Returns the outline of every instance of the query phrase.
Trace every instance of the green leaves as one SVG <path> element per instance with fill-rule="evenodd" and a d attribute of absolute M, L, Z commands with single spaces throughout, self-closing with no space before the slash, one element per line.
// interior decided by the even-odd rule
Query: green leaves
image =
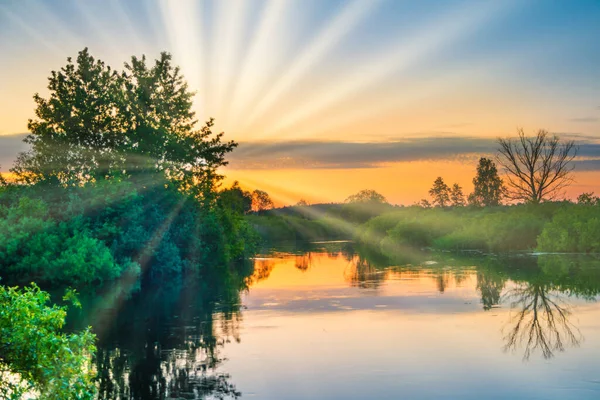
<path fill-rule="evenodd" d="M 79 53 L 75 63 L 69 57 L 67 65 L 59 71 L 53 71 L 49 79 L 50 97 L 33 96 L 36 103 L 36 118 L 30 120 L 28 126 L 31 133 L 26 140 L 33 147 L 30 152 L 21 154 L 12 170 L 20 181 L 28 183 L 43 181 L 55 185 L 77 186 L 84 182 L 98 181 L 121 175 L 131 176 L 158 172 L 182 189 L 202 198 L 212 198 L 212 190 L 221 177 L 217 172 L 218 168 L 227 164 L 224 157 L 237 145 L 234 141 L 222 142 L 222 133 L 214 135 L 211 129 L 214 123 L 211 118 L 199 130 L 192 107 L 193 94 L 168 53 L 164 53 L 150 66 L 145 57 L 133 57 L 122 72 L 116 72 L 103 62 L 92 57 L 86 48 Z"/>
<path fill-rule="evenodd" d="M 91 359 L 95 349 L 94 343 L 95 339 L 89 328 L 79 333 L 67 334 L 61 331 L 66 315 L 66 307 L 48 306 L 49 295 L 34 284 L 22 289 L 0 286 L 0 370 L 5 374 L 10 374 L 11 379 L 0 379 L 0 398 L 18 399 L 26 393 L 40 399 L 56 400 L 69 399 L 95 399 L 96 389 L 93 379 L 95 375 Z M 73 299 L 74 292 L 70 291 L 64 296 Z"/>

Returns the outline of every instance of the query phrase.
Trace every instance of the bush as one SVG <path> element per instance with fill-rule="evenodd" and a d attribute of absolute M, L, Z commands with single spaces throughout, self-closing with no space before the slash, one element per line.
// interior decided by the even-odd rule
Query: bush
<path fill-rule="evenodd" d="M 29 398 L 35 398 L 51 400 L 76 399 L 95 399 L 96 389 L 93 379 L 95 374 L 91 362 L 95 348 L 94 344 L 95 336 L 87 329 L 80 333 L 67 334 L 62 332 L 66 314 L 66 307 L 48 306 L 49 295 L 34 285 L 23 289 L 0 287 L 0 397 L 4 399 L 18 399 L 27 394 Z"/>
<path fill-rule="evenodd" d="M 600 205 L 577 204 L 567 206 L 557 212 L 549 223 L 545 226 L 538 239 L 538 247 L 541 251 L 558 252 L 600 252 Z"/>

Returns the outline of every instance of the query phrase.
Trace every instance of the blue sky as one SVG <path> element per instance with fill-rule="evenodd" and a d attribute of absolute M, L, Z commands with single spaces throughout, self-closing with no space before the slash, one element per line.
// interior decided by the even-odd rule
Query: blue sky
<path fill-rule="evenodd" d="M 217 129 L 243 144 L 252 142 L 255 150 L 260 143 L 310 141 L 367 142 L 372 143 L 443 137 L 470 138 L 492 138 L 514 134 L 518 126 L 529 132 L 542 128 L 562 134 L 578 135 L 587 142 L 600 138 L 600 0 L 434 0 L 412 1 L 388 0 L 235 0 L 213 1 L 187 0 L 105 0 L 0 0 L 0 136 L 25 132 L 27 119 L 33 116 L 33 93 L 47 94 L 45 89 L 50 71 L 64 65 L 68 57 L 87 46 L 93 54 L 118 70 L 131 55 L 145 54 L 151 59 L 164 50 L 171 52 L 196 93 L 194 106 L 200 121 L 215 116 Z"/>

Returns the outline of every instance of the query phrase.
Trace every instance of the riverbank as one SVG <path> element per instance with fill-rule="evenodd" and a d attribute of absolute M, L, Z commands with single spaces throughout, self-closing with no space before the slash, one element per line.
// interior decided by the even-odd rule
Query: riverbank
<path fill-rule="evenodd" d="M 274 209 L 270 214 L 246 216 L 247 221 L 257 230 L 264 242 L 274 242 L 282 240 L 330 240 L 351 238 L 384 253 L 408 252 L 424 248 L 443 250 L 477 250 L 489 252 L 536 251 L 552 252 L 589 253 L 600 252 L 600 205 L 578 204 L 567 202 L 549 202 L 537 205 L 527 204 L 483 208 L 471 207 L 426 208 L 415 206 L 371 209 L 366 213 L 367 207 L 363 206 L 361 218 L 351 218 L 357 214 L 339 212 L 340 208 L 330 208 L 336 212 L 315 212 L 305 206 L 295 213 L 281 213 Z"/>

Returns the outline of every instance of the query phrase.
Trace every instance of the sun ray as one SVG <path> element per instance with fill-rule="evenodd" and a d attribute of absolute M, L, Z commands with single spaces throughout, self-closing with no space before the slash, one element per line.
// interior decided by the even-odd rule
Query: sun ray
<path fill-rule="evenodd" d="M 37 42 L 41 44 L 49 50 L 58 55 L 64 54 L 64 49 L 56 44 L 52 41 L 46 38 L 44 34 L 26 22 L 18 15 L 9 10 L 8 8 L 0 4 L 0 13 L 5 15 L 16 25 L 20 28 L 33 39 Z"/>
<path fill-rule="evenodd" d="M 213 84 L 213 89 L 210 93 L 211 103 L 215 105 L 214 114 L 212 110 L 210 114 L 220 117 L 227 106 L 226 102 L 231 94 L 232 84 L 233 79 L 238 70 L 240 54 L 243 44 L 242 37 L 248 11 L 249 2 L 243 1 L 239 2 L 225 1 L 219 1 L 216 8 L 214 20 L 218 22 L 214 34 L 214 44 L 212 48 L 211 67 L 211 73 Z"/>
<path fill-rule="evenodd" d="M 124 8 L 122 4 L 122 0 L 108 0 L 111 8 L 117 16 L 120 22 L 124 27 L 130 40 L 132 40 L 134 48 L 138 51 L 142 51 L 145 47 L 143 42 L 138 34 L 130 17 Z"/>
<path fill-rule="evenodd" d="M 246 56 L 243 61 L 241 70 L 238 79 L 235 81 L 231 99 L 231 109 L 224 110 L 227 118 L 231 124 L 237 125 L 243 111 L 254 98 L 257 92 L 261 90 L 266 80 L 273 71 L 275 59 L 280 53 L 279 48 L 286 35 L 284 29 L 289 14 L 290 0 L 271 0 L 266 5 L 263 11 L 259 25 L 251 42 Z"/>
<path fill-rule="evenodd" d="M 266 112 L 280 97 L 284 92 L 288 90 L 310 71 L 310 70 L 322 57 L 346 35 L 360 23 L 363 19 L 367 17 L 372 10 L 377 7 L 382 0 L 356 0 L 344 8 L 332 21 L 327 23 L 326 27 L 320 32 L 316 36 L 315 40 L 313 40 L 290 66 L 283 75 L 271 86 L 249 114 L 241 129 L 245 128 Z"/>
<path fill-rule="evenodd" d="M 183 73 L 188 81 L 190 87 L 198 91 L 196 98 L 196 105 L 203 116 L 205 112 L 206 90 L 205 75 L 205 67 L 203 61 L 205 57 L 204 39 L 202 34 L 203 28 L 202 11 L 199 6 L 205 3 L 194 0 L 180 0 L 176 1 L 164 0 L 159 0 L 163 20 L 174 56 L 181 68 Z"/>
<path fill-rule="evenodd" d="M 393 74 L 397 74 L 415 66 L 418 62 L 431 55 L 437 50 L 458 40 L 473 32 L 491 19 L 497 17 L 500 12 L 505 12 L 511 2 L 483 2 L 474 7 L 460 8 L 435 19 L 429 24 L 406 36 L 413 40 L 405 40 L 382 52 L 374 61 L 367 64 L 353 69 L 350 73 L 340 77 L 332 87 L 324 87 L 318 92 L 311 96 L 308 102 L 294 110 L 275 122 L 270 128 L 265 131 L 264 136 L 269 137 L 304 120 L 310 119 L 313 115 L 362 90 L 376 83 Z"/>

